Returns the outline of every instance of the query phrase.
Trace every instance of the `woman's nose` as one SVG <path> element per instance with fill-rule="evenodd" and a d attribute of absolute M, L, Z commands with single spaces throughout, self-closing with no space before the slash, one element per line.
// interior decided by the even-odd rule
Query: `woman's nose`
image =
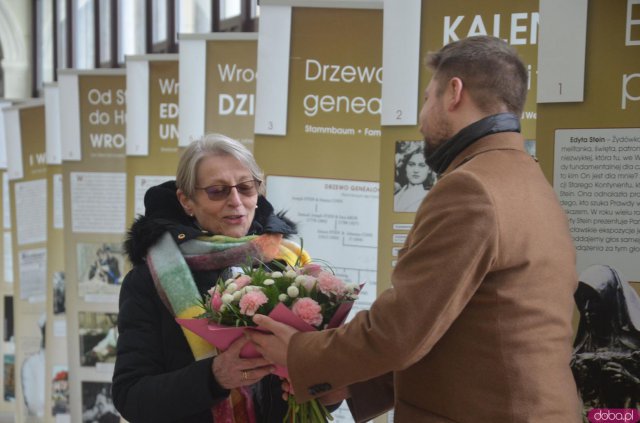
<path fill-rule="evenodd" d="M 236 187 L 232 187 L 227 198 L 227 201 L 230 205 L 235 206 L 241 204 L 240 194 L 239 193 Z"/>

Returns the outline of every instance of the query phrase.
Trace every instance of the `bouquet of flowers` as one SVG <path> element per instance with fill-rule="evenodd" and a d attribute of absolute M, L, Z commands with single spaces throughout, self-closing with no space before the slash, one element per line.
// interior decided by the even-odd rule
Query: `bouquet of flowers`
<path fill-rule="evenodd" d="M 361 289 L 360 285 L 346 282 L 337 277 L 329 267 L 316 263 L 286 267 L 274 261 L 278 269 L 244 267 L 241 272 L 226 280 L 220 279 L 209 291 L 202 304 L 204 311 L 197 319 L 178 319 L 179 323 L 204 338 L 219 349 L 224 350 L 247 329 L 254 327 L 253 318 L 254 314 L 265 314 L 276 320 L 294 327 L 302 332 L 337 327 L 343 323 Z M 284 421 L 303 422 L 325 422 L 333 419 L 325 407 L 315 399 L 301 405 L 296 402 L 294 395 L 289 395 L 289 410 Z M 249 342 L 240 353 L 244 357 L 255 357 L 260 355 Z M 285 368 L 277 367 L 275 373 L 283 378 L 288 376 Z"/>

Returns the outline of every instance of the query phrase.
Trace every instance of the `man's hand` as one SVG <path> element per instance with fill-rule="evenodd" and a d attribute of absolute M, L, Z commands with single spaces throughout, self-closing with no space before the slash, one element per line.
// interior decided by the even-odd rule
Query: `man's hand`
<path fill-rule="evenodd" d="M 256 345 L 256 349 L 267 359 L 273 363 L 284 366 L 287 366 L 287 351 L 290 340 L 294 333 L 299 331 L 287 325 L 278 322 L 264 315 L 255 315 L 253 321 L 259 326 L 273 333 L 273 335 L 262 333 L 258 331 L 245 331 L 246 336 Z"/>

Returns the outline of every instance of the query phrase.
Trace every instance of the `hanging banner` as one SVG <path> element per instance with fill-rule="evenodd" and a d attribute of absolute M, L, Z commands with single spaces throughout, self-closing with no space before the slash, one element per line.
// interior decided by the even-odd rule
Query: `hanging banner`
<path fill-rule="evenodd" d="M 45 151 L 45 130 L 44 101 L 31 101 L 5 110 L 5 130 L 6 134 L 11 216 L 14 281 L 14 299 L 13 303 L 15 339 L 15 382 L 16 420 L 28 422 L 43 422 L 45 414 L 45 364 L 46 360 L 45 345 L 46 307 L 47 237 L 47 169 Z"/>
<path fill-rule="evenodd" d="M 518 51 L 529 73 L 529 92 L 521 120 L 522 130 L 531 153 L 535 154 L 537 40 L 539 23 L 538 2 L 531 0 L 516 3 L 502 0 L 470 4 L 464 1 L 441 2 L 428 0 L 422 2 L 415 0 L 404 4 L 385 2 L 385 48 L 394 49 L 408 38 L 414 42 L 416 34 L 420 36 L 419 61 L 394 54 L 398 57 L 385 81 L 384 105 L 388 94 L 391 103 L 383 117 L 380 170 L 381 186 L 378 269 L 382 283 L 378 290 L 386 289 L 399 250 L 402 246 L 413 223 L 414 215 L 419 205 L 437 179 L 435 174 L 425 163 L 422 148 L 422 136 L 419 131 L 417 114 L 422 106 L 425 89 L 431 77 L 431 72 L 422 64 L 429 52 L 437 51 L 448 43 L 474 35 L 492 35 L 504 39 Z M 412 98 L 417 107 L 413 107 L 395 95 L 399 87 L 408 84 L 418 87 Z M 416 54 L 416 46 L 409 41 L 410 54 Z M 407 109 L 415 113 L 410 118 L 403 114 Z M 421 15 L 420 20 L 414 18 Z"/>
<path fill-rule="evenodd" d="M 584 0 L 584 21 L 566 28 L 573 21 L 566 19 L 556 25 L 543 28 L 551 34 L 573 31 L 586 27 L 586 52 L 582 69 L 567 56 L 556 65 L 584 74 L 584 101 L 546 103 L 538 105 L 539 119 L 537 131 L 541 139 L 553 141 L 540 146 L 540 159 L 567 214 L 577 255 L 578 287 L 574 296 L 579 316 L 571 365 L 583 405 L 583 419 L 592 418 L 601 409 L 625 408 L 630 412 L 640 408 L 637 392 L 640 373 L 635 359 L 640 351 L 640 268 L 637 261 L 640 256 L 640 36 L 640 3 L 636 0 L 620 0 L 612 1 Z M 567 39 L 558 37 L 554 50 L 569 49 L 573 44 Z M 551 81 L 558 77 L 553 66 L 540 69 L 548 74 L 540 76 Z M 552 13 L 557 6 L 552 2 L 541 2 L 541 13 Z M 559 86 L 550 84 L 546 96 L 553 99 Z"/>
<path fill-rule="evenodd" d="M 71 421 L 82 421 L 84 387 L 87 382 L 110 384 L 115 358 L 115 345 L 105 354 L 96 355 L 94 349 L 101 341 L 100 333 L 83 328 L 79 316 L 82 312 L 99 311 L 117 313 L 119 292 L 124 270 L 124 258 L 122 248 L 126 224 L 126 160 L 125 123 L 126 119 L 125 70 L 63 70 L 59 73 L 60 119 L 61 124 L 64 225 L 66 310 L 69 336 L 69 393 L 71 408 Z"/>
<path fill-rule="evenodd" d="M 352 282 L 365 282 L 365 289 L 354 309 L 368 308 L 375 298 L 376 290 L 377 214 L 379 167 L 370 163 L 379 163 L 382 70 L 382 2 L 314 2 L 312 7 L 304 7 L 308 2 L 265 2 L 261 3 L 261 16 L 258 52 L 258 78 L 256 92 L 256 137 L 254 150 L 257 161 L 266 173 L 267 197 L 277 210 L 287 210 L 288 216 L 299 224 L 299 235 L 312 257 L 327 261 L 339 275 Z M 345 405 L 332 414 L 341 422 L 354 421 Z"/>
<path fill-rule="evenodd" d="M 62 171 L 62 155 L 60 131 L 60 108 L 59 89 L 57 84 L 44 84 L 46 138 L 47 182 L 47 262 L 46 289 L 46 311 L 48 326 L 46 333 L 46 366 L 44 378 L 45 382 L 45 413 L 47 421 L 70 421 L 70 412 L 68 374 L 69 374 L 67 340 L 67 329 L 65 295 L 65 260 L 63 190 Z"/>
<path fill-rule="evenodd" d="M 220 133 L 240 141 L 252 151 L 254 140 L 253 129 L 254 125 L 257 53 L 257 33 L 216 33 L 214 34 L 180 34 L 180 94 L 179 98 L 180 120 L 180 146 L 186 146 L 194 139 L 208 133 Z"/>
<path fill-rule="evenodd" d="M 144 195 L 148 188 L 175 178 L 175 171 L 179 157 L 178 146 L 178 101 L 179 89 L 178 72 L 178 55 L 148 55 L 146 56 L 127 56 L 126 76 L 127 80 L 127 149 L 127 207 L 126 228 L 130 226 L 136 216 L 144 213 Z"/>
<path fill-rule="evenodd" d="M 540 158 L 550 179 L 552 174 L 555 189 L 568 215 L 577 252 L 577 267 L 579 272 L 594 264 L 605 264 L 613 266 L 632 281 L 640 281 L 640 269 L 637 264 L 640 251 L 640 121 L 640 39 L 636 14 L 640 12 L 640 4 L 624 0 L 606 3 L 590 0 L 587 24 L 587 48 L 585 67 L 585 100 L 577 103 L 539 104 L 539 110 L 544 119 L 537 127 L 544 138 L 555 141 L 540 147 Z M 607 18 L 598 14 L 606 12 Z"/>

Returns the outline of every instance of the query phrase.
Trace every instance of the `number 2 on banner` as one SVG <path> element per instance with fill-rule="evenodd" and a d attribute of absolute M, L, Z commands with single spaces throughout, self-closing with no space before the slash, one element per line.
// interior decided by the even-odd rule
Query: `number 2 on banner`
<path fill-rule="evenodd" d="M 403 113 L 401 109 L 397 109 L 396 112 L 396 120 L 401 120 L 402 118 Z"/>

